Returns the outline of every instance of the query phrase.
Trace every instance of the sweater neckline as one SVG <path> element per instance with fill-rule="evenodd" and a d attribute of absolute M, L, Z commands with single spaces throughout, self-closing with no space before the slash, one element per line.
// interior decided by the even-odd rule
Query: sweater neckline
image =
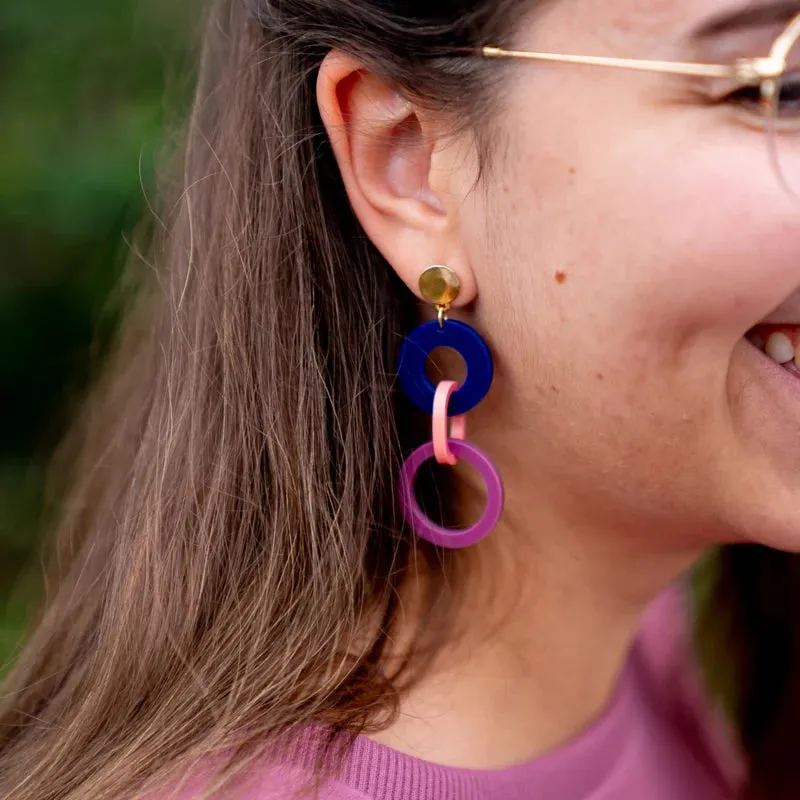
<path fill-rule="evenodd" d="M 354 740 L 339 780 L 372 800 L 394 800 L 410 798 L 417 800 L 513 800 L 530 796 L 533 787 L 539 796 L 571 800 L 583 799 L 604 782 L 624 750 L 624 739 L 630 735 L 630 720 L 641 692 L 636 666 L 638 648 L 634 645 L 619 676 L 613 693 L 601 714 L 582 731 L 564 744 L 529 761 L 499 769 L 475 769 L 446 766 L 414 757 L 362 736 Z"/>

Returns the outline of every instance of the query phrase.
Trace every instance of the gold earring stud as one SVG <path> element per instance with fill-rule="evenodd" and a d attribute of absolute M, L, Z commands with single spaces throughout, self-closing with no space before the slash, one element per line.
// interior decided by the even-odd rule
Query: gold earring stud
<path fill-rule="evenodd" d="M 434 305 L 437 310 L 437 317 L 440 327 L 442 327 L 451 303 L 458 297 L 461 287 L 460 281 L 456 272 L 448 267 L 441 265 L 433 265 L 424 270 L 419 279 L 419 289 L 421 294 L 426 301 Z"/>

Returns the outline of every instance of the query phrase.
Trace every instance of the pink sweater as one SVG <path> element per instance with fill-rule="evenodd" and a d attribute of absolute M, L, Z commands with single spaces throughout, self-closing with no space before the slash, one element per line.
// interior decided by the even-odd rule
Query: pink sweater
<path fill-rule="evenodd" d="M 473 770 L 447 767 L 420 760 L 362 738 L 356 741 L 337 779 L 327 784 L 319 795 L 320 800 L 731 800 L 744 775 L 741 764 L 717 715 L 712 713 L 705 699 L 688 650 L 686 607 L 682 593 L 672 589 L 651 606 L 612 698 L 604 714 L 568 744 L 533 761 L 498 770 Z M 310 736 L 283 765 L 253 769 L 229 796 L 238 800 L 288 800 L 306 783 L 313 767 L 314 751 Z M 194 794 L 188 789 L 180 800 L 190 800 Z"/>

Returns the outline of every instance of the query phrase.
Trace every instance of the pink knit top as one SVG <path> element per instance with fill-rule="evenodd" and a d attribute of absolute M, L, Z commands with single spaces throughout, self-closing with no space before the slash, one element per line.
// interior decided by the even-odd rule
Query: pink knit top
<path fill-rule="evenodd" d="M 662 596 L 649 610 L 612 697 L 603 715 L 566 745 L 537 759 L 504 769 L 472 770 L 438 765 L 406 755 L 362 737 L 352 747 L 336 780 L 329 782 L 318 795 L 321 800 L 731 800 L 743 778 L 742 765 L 717 714 L 710 709 L 693 666 L 688 645 L 688 619 L 682 593 L 673 589 Z M 313 737 L 309 737 L 280 766 L 253 767 L 231 796 L 239 800 L 287 800 L 308 781 L 314 761 Z M 192 790 L 186 789 L 180 800 L 192 800 Z"/>

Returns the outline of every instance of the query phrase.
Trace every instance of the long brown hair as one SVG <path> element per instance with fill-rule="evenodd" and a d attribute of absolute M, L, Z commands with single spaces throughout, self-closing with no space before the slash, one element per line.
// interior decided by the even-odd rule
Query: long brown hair
<path fill-rule="evenodd" d="M 0 701 L 0 790 L 15 800 L 93 799 L 126 797 L 168 766 L 208 754 L 243 753 L 295 727 L 318 721 L 355 733 L 392 715 L 404 670 L 388 675 L 381 662 L 396 595 L 413 549 L 396 519 L 393 488 L 399 454 L 415 443 L 413 425 L 398 426 L 392 376 L 396 346 L 416 319 L 416 304 L 360 228 L 350 208 L 316 109 L 316 69 L 331 47 L 348 50 L 416 100 L 447 110 L 455 123 L 476 125 L 491 92 L 478 59 L 436 58 L 500 33 L 521 11 L 518 2 L 475 1 L 283 0 L 220 0 L 211 7 L 182 176 L 174 203 L 163 203 L 160 232 L 147 273 L 109 375 L 90 404 L 82 426 L 85 442 L 59 533 L 53 593 Z"/>
<path fill-rule="evenodd" d="M 400 453 L 416 442 L 413 423 L 400 425 L 392 378 L 395 346 L 416 319 L 416 306 L 359 226 L 350 208 L 315 106 L 316 69 L 330 48 L 346 49 L 416 100 L 444 110 L 480 137 L 498 94 L 491 82 L 499 67 L 451 56 L 465 47 L 503 39 L 529 7 L 511 0 L 218 0 L 210 10 L 196 100 L 188 131 L 184 167 L 175 192 L 166 192 L 150 269 L 134 263 L 139 300 L 127 319 L 115 359 L 77 430 L 83 445 L 55 547 L 52 590 L 40 621 L 0 699 L 0 792 L 15 800 L 114 800 L 137 793 L 146 781 L 209 754 L 245 754 L 295 728 L 319 721 L 353 734 L 390 719 L 409 670 L 387 673 L 382 661 L 400 584 L 414 547 L 397 522 L 392 491 Z M 758 550 L 749 557 L 737 550 L 724 557 L 717 590 L 733 622 L 721 628 L 712 595 L 709 629 L 734 649 L 743 740 L 753 758 L 753 797 L 794 797 L 800 778 L 788 735 L 800 713 L 794 628 L 800 608 L 758 605 L 776 585 L 768 575 L 789 575 L 787 557 Z M 429 605 L 442 601 L 443 583 L 432 584 Z M 779 673 L 770 669 L 777 655 L 787 660 Z"/>

